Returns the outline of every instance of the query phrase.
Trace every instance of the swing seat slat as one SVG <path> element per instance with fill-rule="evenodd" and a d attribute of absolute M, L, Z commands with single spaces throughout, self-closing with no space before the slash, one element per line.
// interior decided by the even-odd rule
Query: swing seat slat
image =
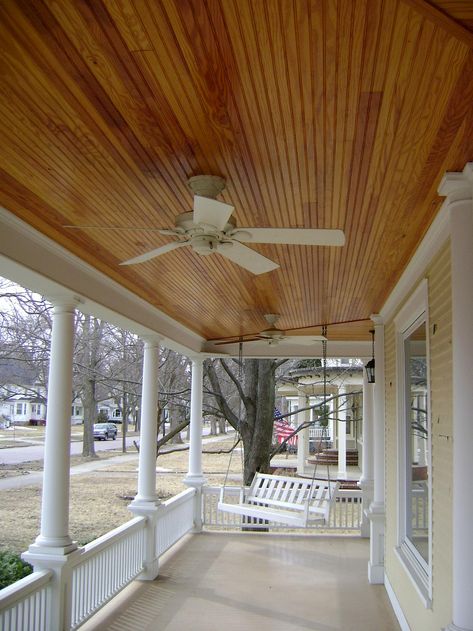
<path fill-rule="evenodd" d="M 241 494 L 239 504 L 229 504 L 225 502 L 225 485 L 221 490 L 218 510 L 243 516 L 256 518 L 296 527 L 306 527 L 312 522 L 328 522 L 330 511 L 335 501 L 340 484 L 336 481 L 314 479 L 314 480 L 257 473 L 251 485 L 247 491 Z"/>

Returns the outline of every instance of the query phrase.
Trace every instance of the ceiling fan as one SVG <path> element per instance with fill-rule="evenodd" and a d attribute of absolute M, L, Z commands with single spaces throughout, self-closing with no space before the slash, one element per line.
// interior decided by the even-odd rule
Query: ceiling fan
<path fill-rule="evenodd" d="M 241 342 L 262 341 L 267 342 L 270 346 L 274 346 L 286 342 L 297 345 L 309 345 L 319 341 L 326 341 L 326 337 L 322 335 L 288 335 L 288 332 L 276 327 L 277 323 L 280 318 L 279 314 L 265 314 L 264 317 L 270 327 L 257 334 L 237 336 L 215 340 L 208 340 L 216 345 L 220 345 L 233 344 Z"/>
<path fill-rule="evenodd" d="M 194 252 L 202 256 L 218 253 L 254 274 L 262 274 L 278 268 L 278 264 L 243 244 L 246 243 L 340 246 L 345 245 L 344 231 L 331 229 L 265 228 L 238 228 L 232 214 L 234 207 L 215 199 L 225 186 L 225 180 L 219 176 L 200 175 L 189 178 L 188 185 L 194 193 L 193 212 L 183 213 L 177 216 L 174 228 L 157 230 L 162 234 L 177 238 L 172 242 L 120 263 L 120 265 L 133 265 L 145 262 L 179 248 L 190 246 Z M 80 226 L 64 226 L 68 228 L 80 228 Z M 101 228 L 98 226 L 81 226 L 91 228 Z M 110 230 L 123 228 L 110 227 Z"/>

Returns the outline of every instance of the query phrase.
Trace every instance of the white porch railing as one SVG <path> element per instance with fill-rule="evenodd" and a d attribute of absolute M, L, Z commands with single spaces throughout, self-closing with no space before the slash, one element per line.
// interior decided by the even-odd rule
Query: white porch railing
<path fill-rule="evenodd" d="M 75 629 L 97 611 L 109 600 L 134 579 L 143 569 L 146 518 L 142 517 L 137 517 L 88 544 L 82 549 L 82 553 L 72 566 L 71 623 L 70 629 Z"/>
<path fill-rule="evenodd" d="M 330 431 L 330 428 L 316 427 L 309 427 L 309 436 L 311 440 L 317 440 L 324 439 L 331 442 L 332 439 Z"/>
<path fill-rule="evenodd" d="M 310 526 L 311 530 L 359 531 L 361 527 L 362 513 L 362 490 L 340 490 L 334 507 L 330 514 L 329 524 L 314 524 Z M 241 516 L 218 511 L 217 506 L 220 495 L 220 487 L 213 487 L 205 486 L 203 490 L 203 522 L 205 527 L 212 529 L 240 529 L 246 525 Z M 238 504 L 240 500 L 240 487 L 225 487 L 225 502 Z M 293 528 L 282 524 L 252 523 L 250 527 L 263 529 L 278 530 Z"/>
<path fill-rule="evenodd" d="M 48 631 L 47 612 L 50 600 L 51 580 L 54 572 L 47 570 L 35 572 L 0 591 L 0 630 L 5 631 Z"/>
<path fill-rule="evenodd" d="M 141 573 L 144 568 L 148 523 L 146 517 L 139 516 L 87 545 L 75 556 L 70 559 L 70 580 L 65 581 L 62 596 L 69 605 L 65 607 L 66 614 L 65 629 L 76 629 L 122 589 Z M 48 610 L 52 603 L 53 571 L 43 570 L 32 574 L 0 592 L 0 631 L 48 631 Z M 195 504 L 197 491 L 192 487 L 158 506 L 156 523 L 155 554 L 159 557 L 194 527 Z M 329 531 L 358 531 L 361 524 L 361 490 L 340 491 L 328 525 L 313 527 L 318 530 Z M 240 516 L 218 512 L 217 507 L 221 487 L 204 487 L 202 491 L 202 511 L 205 528 L 240 529 L 243 524 Z M 239 503 L 239 487 L 227 487 L 225 501 Z M 252 524 L 252 526 L 276 531 L 288 527 L 266 524 Z"/>
<path fill-rule="evenodd" d="M 156 556 L 159 557 L 167 550 L 178 541 L 194 527 L 194 497 L 196 494 L 196 488 L 190 488 L 162 503 L 158 508 L 158 522 L 156 532 Z"/>

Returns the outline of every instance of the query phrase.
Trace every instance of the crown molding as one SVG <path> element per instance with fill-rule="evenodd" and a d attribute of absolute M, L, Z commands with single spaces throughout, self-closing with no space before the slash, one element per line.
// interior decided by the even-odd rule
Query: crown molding
<path fill-rule="evenodd" d="M 36 230 L 4 208 L 0 207 L 0 266 L 1 274 L 13 281 L 54 300 L 75 300 L 82 312 L 91 314 L 146 338 L 161 338 L 163 345 L 185 355 L 199 353 L 205 340 L 135 294 Z"/>

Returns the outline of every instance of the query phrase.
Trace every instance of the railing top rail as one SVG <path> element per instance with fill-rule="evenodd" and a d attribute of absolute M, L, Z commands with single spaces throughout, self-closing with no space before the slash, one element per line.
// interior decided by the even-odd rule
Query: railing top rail
<path fill-rule="evenodd" d="M 40 570 L 33 573 L 0 590 L 0 611 L 8 608 L 17 602 L 24 599 L 31 593 L 38 591 L 41 587 L 46 585 L 50 582 L 54 572 L 50 570 Z"/>
<path fill-rule="evenodd" d="M 165 511 L 172 509 L 185 502 L 196 494 L 196 489 L 193 487 L 191 487 L 172 497 L 169 499 L 161 503 L 160 507 Z"/>
<path fill-rule="evenodd" d="M 146 517 L 138 516 L 132 519 L 84 546 L 81 550 L 81 554 L 74 560 L 71 559 L 71 565 L 74 566 L 81 564 L 88 558 L 95 555 L 102 550 L 113 545 L 118 541 L 137 531 L 144 529 L 146 522 Z"/>

